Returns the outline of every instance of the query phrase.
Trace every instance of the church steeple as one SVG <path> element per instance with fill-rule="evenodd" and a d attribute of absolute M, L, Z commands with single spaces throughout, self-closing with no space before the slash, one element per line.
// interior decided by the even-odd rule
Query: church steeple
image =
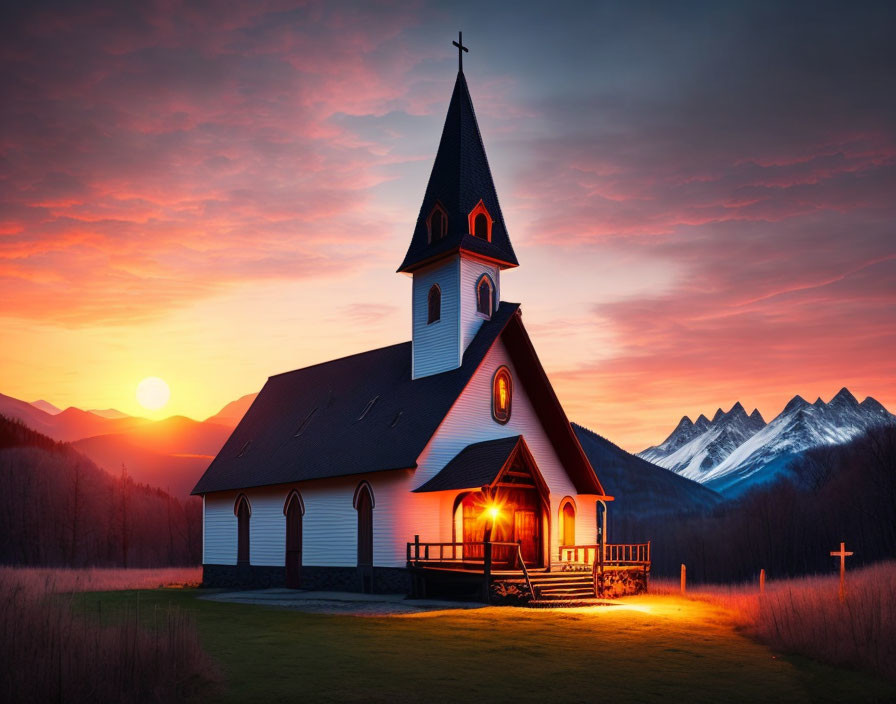
<path fill-rule="evenodd" d="M 493 261 L 502 269 L 519 266 L 509 239 L 481 137 L 464 73 L 459 70 L 437 153 L 410 245 L 398 271 L 407 273 L 447 255 L 464 252 Z M 480 228 L 485 223 L 485 229 L 476 230 L 476 216 L 480 214 L 485 215 L 479 220 Z M 440 229 L 433 231 L 434 216 Z"/>
<path fill-rule="evenodd" d="M 492 316 L 499 304 L 500 270 L 518 266 L 506 229 L 461 63 L 439 146 L 409 249 L 398 271 L 412 274 L 413 379 L 457 369 L 462 363 L 464 352 L 483 322 Z M 466 49 L 460 41 L 453 44 L 458 47 L 460 62 Z"/>

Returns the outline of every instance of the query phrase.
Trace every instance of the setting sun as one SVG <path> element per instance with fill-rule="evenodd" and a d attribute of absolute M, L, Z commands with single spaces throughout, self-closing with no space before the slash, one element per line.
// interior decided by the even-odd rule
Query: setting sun
<path fill-rule="evenodd" d="M 142 380 L 138 385 L 136 391 L 136 397 L 141 406 L 150 410 L 156 410 L 160 409 L 166 405 L 170 397 L 170 390 L 168 385 L 163 379 L 156 377 L 149 377 Z"/>

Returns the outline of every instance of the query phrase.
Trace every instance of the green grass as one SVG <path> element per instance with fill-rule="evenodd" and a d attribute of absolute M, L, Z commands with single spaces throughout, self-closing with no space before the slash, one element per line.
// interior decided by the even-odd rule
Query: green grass
<path fill-rule="evenodd" d="M 199 600 L 197 590 L 139 591 L 141 612 L 150 615 L 156 605 L 177 605 L 195 616 L 203 646 L 220 664 L 224 681 L 214 700 L 239 702 L 310 701 L 599 701 L 727 702 L 784 701 L 896 701 L 896 686 L 862 673 L 832 668 L 805 659 L 780 656 L 736 631 L 727 613 L 715 606 L 672 597 L 645 596 L 628 599 L 626 608 L 555 611 L 497 608 L 384 618 L 324 615 Z M 83 609 L 115 619 L 117 611 L 138 598 L 138 591 L 79 594 Z"/>

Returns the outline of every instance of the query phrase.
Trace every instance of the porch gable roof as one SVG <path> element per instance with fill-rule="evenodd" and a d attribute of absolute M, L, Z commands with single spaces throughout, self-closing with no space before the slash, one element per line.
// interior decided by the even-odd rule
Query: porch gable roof
<path fill-rule="evenodd" d="M 413 491 L 418 493 L 448 490 L 469 489 L 478 488 L 492 484 L 498 477 L 522 439 L 522 435 L 517 435 L 470 444 L 462 450 L 443 467 L 435 476 Z"/>

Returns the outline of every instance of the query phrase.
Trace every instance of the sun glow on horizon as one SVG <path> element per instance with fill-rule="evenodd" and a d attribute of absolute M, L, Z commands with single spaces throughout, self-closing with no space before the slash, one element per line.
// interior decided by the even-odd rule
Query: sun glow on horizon
<path fill-rule="evenodd" d="M 164 407 L 168 402 L 170 398 L 170 389 L 167 383 L 162 379 L 158 377 L 148 377 L 139 382 L 136 389 L 136 397 L 139 404 L 144 408 L 155 411 Z"/>

